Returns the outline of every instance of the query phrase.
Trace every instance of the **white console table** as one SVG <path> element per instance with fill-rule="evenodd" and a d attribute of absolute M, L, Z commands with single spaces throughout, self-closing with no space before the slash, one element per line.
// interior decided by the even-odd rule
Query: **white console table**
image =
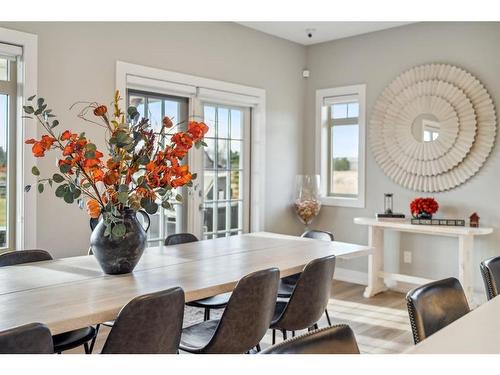
<path fill-rule="evenodd" d="M 474 270 L 480 266 L 472 263 L 472 255 L 474 240 L 474 236 L 489 234 L 493 232 L 493 228 L 481 227 L 477 228 L 433 225 L 413 225 L 409 221 L 401 222 L 379 221 L 375 218 L 355 218 L 353 223 L 368 226 L 369 234 L 369 245 L 374 251 L 369 255 L 368 276 L 368 285 L 363 295 L 368 298 L 387 289 L 383 280 L 387 279 L 419 285 L 434 281 L 428 279 L 407 275 L 385 272 L 384 267 L 384 230 L 389 230 L 422 234 L 454 237 L 458 238 L 458 255 L 459 280 L 463 287 L 468 300 L 472 305 L 473 285 L 473 278 Z"/>

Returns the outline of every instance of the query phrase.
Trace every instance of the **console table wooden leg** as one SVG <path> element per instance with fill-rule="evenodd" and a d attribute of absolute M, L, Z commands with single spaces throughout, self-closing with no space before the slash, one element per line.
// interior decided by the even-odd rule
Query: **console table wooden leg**
<path fill-rule="evenodd" d="M 378 227 L 370 226 L 369 229 L 369 246 L 373 248 L 372 254 L 368 256 L 368 285 L 364 292 L 364 297 L 368 298 L 377 294 L 385 290 L 386 288 L 384 284 L 383 278 L 380 277 L 380 272 L 384 271 L 384 230 Z"/>
<path fill-rule="evenodd" d="M 459 243 L 459 280 L 463 288 L 468 301 L 470 306 L 474 306 L 473 301 L 473 276 L 474 272 L 472 255 L 474 236 L 468 235 L 462 235 L 458 237 Z"/>

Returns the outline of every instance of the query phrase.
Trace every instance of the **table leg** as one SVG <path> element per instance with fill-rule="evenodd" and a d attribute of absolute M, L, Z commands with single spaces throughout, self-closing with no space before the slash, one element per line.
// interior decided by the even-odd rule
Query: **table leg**
<path fill-rule="evenodd" d="M 461 235 L 458 237 L 459 243 L 459 255 L 458 259 L 459 263 L 459 280 L 463 288 L 468 301 L 470 306 L 473 307 L 473 276 L 474 272 L 472 255 L 474 236 L 468 235 Z"/>
<path fill-rule="evenodd" d="M 385 290 L 384 280 L 378 274 L 384 270 L 384 230 L 379 227 L 369 226 L 369 246 L 373 248 L 372 253 L 368 257 L 368 285 L 363 294 L 365 298 L 371 297 Z"/>

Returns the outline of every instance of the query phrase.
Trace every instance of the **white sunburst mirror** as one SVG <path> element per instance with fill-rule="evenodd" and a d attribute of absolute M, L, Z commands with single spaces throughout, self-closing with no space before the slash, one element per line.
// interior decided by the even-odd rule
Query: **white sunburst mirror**
<path fill-rule="evenodd" d="M 465 182 L 479 170 L 492 150 L 496 134 L 496 118 L 495 109 L 490 96 L 480 81 L 464 70 L 447 64 L 428 64 L 415 67 L 403 73 L 385 88 L 374 105 L 370 122 L 369 134 L 372 151 L 377 162 L 386 174 L 397 183 L 411 190 L 427 192 L 438 192 L 452 189 Z"/>

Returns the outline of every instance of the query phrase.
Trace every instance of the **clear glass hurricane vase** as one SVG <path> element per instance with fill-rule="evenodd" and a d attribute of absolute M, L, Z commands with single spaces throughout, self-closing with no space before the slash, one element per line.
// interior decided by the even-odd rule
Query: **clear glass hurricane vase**
<path fill-rule="evenodd" d="M 320 185 L 320 175 L 296 175 L 296 187 L 294 203 L 294 208 L 298 218 L 305 226 L 307 231 L 309 226 L 314 219 L 320 212 L 321 204 L 319 197 Z"/>

